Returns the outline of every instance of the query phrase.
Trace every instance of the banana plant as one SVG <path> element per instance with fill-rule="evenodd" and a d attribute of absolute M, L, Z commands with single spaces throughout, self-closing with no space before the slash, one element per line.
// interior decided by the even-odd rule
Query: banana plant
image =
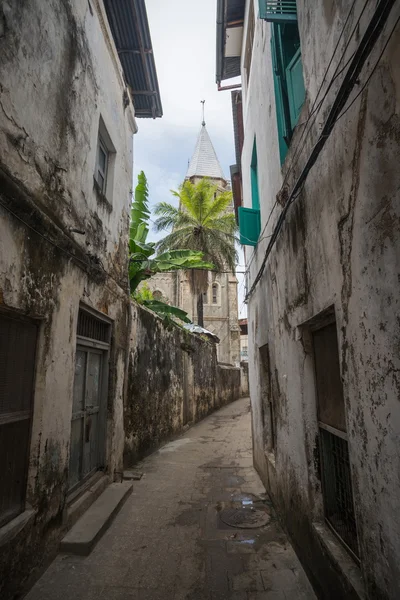
<path fill-rule="evenodd" d="M 131 210 L 129 249 L 130 256 L 129 261 L 129 278 L 131 295 L 135 292 L 141 282 L 158 273 L 176 270 L 199 269 L 213 270 L 215 266 L 211 263 L 203 260 L 203 252 L 183 249 L 170 250 L 157 255 L 155 243 L 147 242 L 149 227 L 150 211 L 148 202 L 148 186 L 146 177 L 143 171 L 138 176 L 138 183 L 136 187 Z"/>

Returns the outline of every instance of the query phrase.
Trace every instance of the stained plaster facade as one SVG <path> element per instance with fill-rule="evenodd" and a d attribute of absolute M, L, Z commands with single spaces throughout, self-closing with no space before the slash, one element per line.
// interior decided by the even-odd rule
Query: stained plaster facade
<path fill-rule="evenodd" d="M 122 466 L 124 445 L 123 404 L 129 337 L 129 300 L 127 274 L 127 243 L 133 160 L 132 141 L 137 129 L 134 112 L 102 2 L 57 1 L 45 2 L 36 1 L 28 3 L 3 2 L 0 11 L 0 297 L 0 317 L 27 318 L 38 327 L 25 511 L 0 529 L 0 597 L 7 598 L 21 590 L 27 576 L 55 550 L 66 519 L 72 406 L 77 339 L 77 323 L 80 306 L 88 307 L 107 319 L 111 334 L 108 381 L 103 381 L 104 445 L 103 470 L 111 481 Z M 100 117 L 113 144 L 112 169 L 106 195 L 100 194 L 94 180 Z"/>
<path fill-rule="evenodd" d="M 389 35 L 400 13 L 396 2 L 345 107 L 359 92 L 359 97 L 335 125 L 306 180 L 299 196 L 290 208 L 262 276 L 248 303 L 249 341 L 249 369 L 252 416 L 254 461 L 312 578 L 318 593 L 324 598 L 364 598 L 384 600 L 400 598 L 400 522 L 398 506 L 400 491 L 400 412 L 399 347 L 400 249 L 399 174 L 400 146 L 400 30 L 397 25 L 389 42 Z M 258 18 L 258 1 L 248 0 L 245 5 L 244 35 L 241 60 L 245 137 L 242 155 L 243 205 L 251 207 L 250 163 L 256 139 L 262 235 L 256 248 L 246 247 L 247 289 L 251 288 L 263 260 L 267 246 L 286 199 L 306 163 L 337 94 L 349 60 L 366 31 L 376 5 L 357 1 L 341 36 L 351 5 L 327 0 L 314 4 L 298 0 L 297 7 L 306 98 L 284 165 L 280 165 L 270 38 L 272 25 Z M 330 309 L 335 314 L 360 560 L 359 566 L 330 532 L 324 521 L 314 356 L 311 330 L 318 325 L 318 315 L 326 316 Z M 300 153 L 295 155 L 304 125 L 310 113 L 337 43 L 338 47 L 318 100 L 322 99 L 334 72 L 343 69 L 329 90 L 315 119 L 310 120 L 310 131 Z M 255 12 L 255 27 L 250 70 L 244 67 L 250 10 Z M 354 37 L 349 36 L 361 14 Z M 272 433 L 271 404 L 275 413 Z"/>
<path fill-rule="evenodd" d="M 217 335 L 220 341 L 217 347 L 217 355 L 220 362 L 238 366 L 240 361 L 240 335 L 238 319 L 237 279 L 235 273 L 227 272 L 217 274 L 209 272 L 208 289 L 205 296 L 203 309 L 204 327 Z M 160 292 L 168 302 L 185 310 L 192 321 L 197 323 L 197 298 L 193 293 L 190 284 L 190 273 L 179 272 L 159 274 L 146 282 L 153 292 Z M 199 182 L 202 177 L 207 177 L 216 185 L 221 192 L 230 189 L 229 184 L 225 179 L 204 123 L 203 123 L 187 173 L 186 178 L 195 183 Z M 213 301 L 212 284 L 217 286 L 216 302 Z M 233 211 L 233 206 L 227 209 Z"/>

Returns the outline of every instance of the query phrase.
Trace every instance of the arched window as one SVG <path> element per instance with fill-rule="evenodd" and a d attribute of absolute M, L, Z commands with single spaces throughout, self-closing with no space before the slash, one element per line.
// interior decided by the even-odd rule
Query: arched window
<path fill-rule="evenodd" d="M 218 304 L 218 285 L 219 284 L 216 283 L 212 284 L 212 304 Z"/>
<path fill-rule="evenodd" d="M 161 301 L 162 299 L 162 292 L 158 290 L 155 290 L 153 293 L 153 298 L 158 301 Z"/>

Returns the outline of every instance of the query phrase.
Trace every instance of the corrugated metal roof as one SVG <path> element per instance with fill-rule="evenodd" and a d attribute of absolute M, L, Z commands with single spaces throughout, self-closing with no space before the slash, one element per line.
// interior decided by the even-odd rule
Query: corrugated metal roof
<path fill-rule="evenodd" d="M 226 180 L 221 166 L 218 159 L 205 125 L 203 123 L 198 137 L 194 152 L 190 161 L 187 173 L 186 178 L 197 176 L 202 177 L 207 177 Z"/>
<path fill-rule="evenodd" d="M 132 91 L 135 109 L 136 117 L 162 117 L 162 108 L 155 63 L 145 4 L 144 0 L 104 0 L 107 15 L 126 80 Z"/>

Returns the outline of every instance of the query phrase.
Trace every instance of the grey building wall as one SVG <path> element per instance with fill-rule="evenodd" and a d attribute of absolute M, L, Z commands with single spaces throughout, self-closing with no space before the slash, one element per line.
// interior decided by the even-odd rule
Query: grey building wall
<path fill-rule="evenodd" d="M 339 119 L 287 216 L 257 288 L 249 299 L 249 369 L 255 464 L 280 511 L 299 554 L 311 574 L 317 590 L 323 598 L 355 598 L 360 588 L 369 599 L 392 599 L 400 597 L 400 523 L 398 511 L 400 459 L 399 454 L 400 411 L 399 352 L 400 233 L 399 204 L 400 113 L 399 28 L 388 38 L 400 12 L 397 2 L 346 105 L 360 94 L 348 111 Z M 312 150 L 344 76 L 338 74 L 315 118 L 308 122 L 310 132 L 300 153 L 298 144 L 350 9 L 349 4 L 329 1 L 311 5 L 301 0 L 297 2 L 306 94 L 306 100 L 285 163 L 280 167 L 270 44 L 270 25 L 258 19 L 258 2 L 246 1 L 246 32 L 249 9 L 255 9 L 256 23 L 250 74 L 242 68 L 245 137 L 242 158 L 244 204 L 251 207 L 250 166 L 254 137 L 257 142 L 262 239 L 255 250 L 246 247 L 249 290 L 261 266 L 270 236 L 283 207 L 276 197 L 285 182 L 290 192 Z M 343 389 L 360 560 L 359 568 L 324 524 L 314 356 L 310 332 L 319 315 L 326 315 L 330 307 L 335 312 L 340 368 Z M 364 2 L 356 2 L 336 51 L 339 58 L 349 42 L 343 61 L 334 58 L 325 82 L 343 68 L 358 46 L 375 9 L 374 2 L 362 12 Z M 275 432 L 271 426 L 271 402 L 275 413 Z M 356 35 L 348 39 L 361 13 Z M 319 99 L 324 96 L 328 83 L 324 84 Z"/>

